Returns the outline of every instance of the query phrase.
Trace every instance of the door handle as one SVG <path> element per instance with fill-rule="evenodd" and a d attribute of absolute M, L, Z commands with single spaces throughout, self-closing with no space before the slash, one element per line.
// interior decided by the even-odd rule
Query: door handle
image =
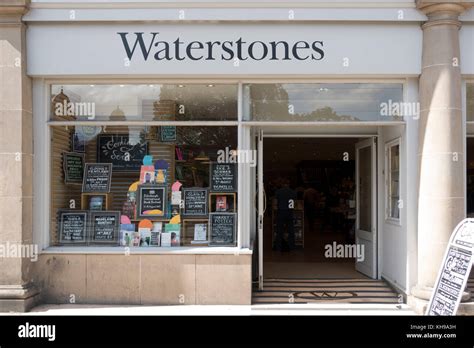
<path fill-rule="evenodd" d="M 267 201 L 266 192 L 264 188 L 263 191 L 263 204 L 264 202 L 263 215 L 266 211 L 267 205 Z"/>
<path fill-rule="evenodd" d="M 264 188 L 263 190 L 263 200 L 264 206 L 263 213 L 267 212 L 266 211 L 267 205 L 267 201 L 266 192 Z M 254 197 L 254 207 L 258 212 L 258 206 L 257 202 L 258 196 L 258 192 L 257 192 Z"/>

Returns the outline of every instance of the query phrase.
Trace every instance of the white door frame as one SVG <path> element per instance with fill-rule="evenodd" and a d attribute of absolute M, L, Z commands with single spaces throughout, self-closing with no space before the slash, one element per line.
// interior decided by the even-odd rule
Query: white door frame
<path fill-rule="evenodd" d="M 371 254 L 372 258 L 371 263 L 372 268 L 368 270 L 362 267 L 366 266 L 359 262 L 356 262 L 356 270 L 369 276 L 374 279 L 378 279 L 378 258 L 377 207 L 377 146 L 375 137 L 371 137 L 356 144 L 356 171 L 355 175 L 356 189 L 356 222 L 355 229 L 356 245 L 360 244 L 358 240 L 361 239 L 371 241 L 372 250 Z M 360 229 L 360 214 L 361 210 L 360 203 L 360 185 L 359 168 L 360 164 L 359 157 L 359 150 L 369 147 L 371 152 L 371 211 L 371 231 L 367 231 Z M 368 256 L 366 252 L 364 256 Z"/>
<path fill-rule="evenodd" d="M 259 290 L 263 290 L 263 228 L 263 223 L 265 208 L 265 203 L 263 177 L 263 130 L 259 128 L 258 133 L 257 152 L 258 162 L 257 168 L 258 176 L 258 212 L 257 217 L 258 221 L 257 226 L 258 224 L 258 284 Z"/>
<path fill-rule="evenodd" d="M 265 195 L 263 181 L 263 142 L 264 138 L 292 138 L 297 137 L 320 138 L 366 138 L 363 142 L 367 142 L 374 145 L 374 151 L 372 151 L 372 173 L 374 180 L 372 180 L 372 192 L 374 203 L 372 207 L 372 219 L 376 221 L 373 227 L 375 230 L 375 249 L 374 255 L 375 274 L 372 278 L 378 278 L 379 261 L 378 254 L 377 221 L 377 197 L 378 193 L 377 186 L 377 176 L 376 139 L 379 134 L 359 134 L 355 133 L 351 134 L 316 134 L 280 133 L 276 134 L 268 133 L 264 133 L 264 128 L 262 127 L 257 129 L 257 192 L 258 198 L 257 211 L 258 209 L 257 218 L 258 254 L 258 278 L 259 290 L 263 290 L 264 271 L 263 252 L 263 220 L 265 208 Z M 356 159 L 356 176 L 358 171 Z M 358 215 L 359 210 L 356 209 Z M 357 215 L 356 221 L 359 219 Z M 357 155 L 357 148 L 356 150 L 356 157 Z"/>

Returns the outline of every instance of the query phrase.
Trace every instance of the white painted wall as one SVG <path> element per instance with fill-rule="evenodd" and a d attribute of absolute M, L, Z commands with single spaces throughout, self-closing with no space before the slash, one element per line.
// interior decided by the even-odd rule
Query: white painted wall
<path fill-rule="evenodd" d="M 406 203 L 406 140 L 404 134 L 405 126 L 396 126 L 394 127 L 380 127 L 379 131 L 378 148 L 378 201 L 379 250 L 379 254 L 381 270 L 380 269 L 381 276 L 388 280 L 394 285 L 405 291 L 407 286 L 406 281 L 406 259 L 407 255 L 406 246 L 406 206 L 409 204 L 404 204 L 405 209 L 400 209 L 400 224 L 390 221 L 386 219 L 386 180 L 385 165 L 386 159 L 385 144 L 395 139 L 401 138 L 400 151 L 400 194 L 401 200 Z"/>
<path fill-rule="evenodd" d="M 406 116 L 405 125 L 386 127 L 379 127 L 378 158 L 378 211 L 380 275 L 405 294 L 409 294 L 411 288 L 415 285 L 417 277 L 417 214 L 418 160 L 417 156 L 418 148 L 418 122 L 415 116 Z M 386 187 L 385 144 L 400 137 L 400 154 L 401 158 L 400 179 L 400 198 L 403 202 L 403 207 L 400 212 L 400 224 L 396 223 L 386 219 Z M 404 91 L 404 102 L 418 102 L 418 82 L 416 78 L 406 80 Z"/>

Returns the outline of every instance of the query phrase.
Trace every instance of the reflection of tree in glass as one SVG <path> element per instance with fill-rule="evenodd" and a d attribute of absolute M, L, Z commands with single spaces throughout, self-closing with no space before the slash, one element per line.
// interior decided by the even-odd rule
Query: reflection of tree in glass
<path fill-rule="evenodd" d="M 285 85 L 279 84 L 260 84 L 250 86 L 250 96 L 252 101 L 251 108 L 251 113 L 254 120 L 290 121 L 359 121 L 357 117 L 345 115 L 338 115 L 334 109 L 328 106 L 316 109 L 310 112 L 302 112 L 298 113 L 296 103 L 304 102 L 305 95 L 301 95 L 301 100 L 290 100 L 289 93 L 286 89 Z M 317 97 L 315 93 L 314 100 Z"/>
<path fill-rule="evenodd" d="M 181 87 L 178 85 L 163 85 L 160 91 L 160 100 L 171 100 L 175 101 L 177 105 L 176 120 L 237 120 L 237 85 L 218 85 L 210 87 L 203 85 L 186 85 Z"/>
<path fill-rule="evenodd" d="M 263 84 L 259 85 L 250 85 L 251 113 L 254 120 L 273 120 L 275 121 L 288 120 L 289 116 L 289 96 L 283 85 L 279 84 Z"/>

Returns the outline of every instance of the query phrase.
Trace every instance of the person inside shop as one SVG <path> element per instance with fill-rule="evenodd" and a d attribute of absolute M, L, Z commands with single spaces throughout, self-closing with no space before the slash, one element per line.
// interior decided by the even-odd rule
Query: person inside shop
<path fill-rule="evenodd" d="M 277 203 L 277 234 L 274 249 L 280 251 L 286 251 L 282 247 L 284 228 L 287 227 L 288 233 L 288 251 L 294 250 L 295 241 L 293 221 L 293 212 L 296 202 L 296 192 L 290 188 L 290 181 L 286 178 L 282 180 L 282 187 L 275 191 L 275 196 Z"/>

